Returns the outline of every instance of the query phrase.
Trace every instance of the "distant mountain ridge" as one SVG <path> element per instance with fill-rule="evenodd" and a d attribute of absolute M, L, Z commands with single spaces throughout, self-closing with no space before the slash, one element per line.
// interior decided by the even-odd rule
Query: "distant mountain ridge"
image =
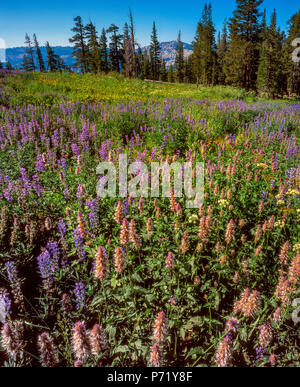
<path fill-rule="evenodd" d="M 166 62 L 167 67 L 175 63 L 176 52 L 177 46 L 177 41 L 171 41 L 169 42 L 164 42 L 160 43 L 162 58 L 164 58 Z M 6 48 L 6 60 L 10 62 L 14 68 L 19 68 L 22 63 L 23 57 L 25 54 L 26 47 L 16 47 L 12 48 Z M 72 65 L 74 62 L 74 58 L 72 57 L 73 47 L 69 46 L 51 46 L 55 53 L 61 57 L 68 66 Z M 184 50 L 184 55 L 186 58 L 192 54 L 193 46 L 188 43 L 182 42 Z M 46 46 L 41 46 L 40 49 L 45 62 L 46 62 L 47 58 L 46 51 Z M 149 54 L 150 46 L 146 46 L 141 48 L 142 50 L 146 49 Z"/>

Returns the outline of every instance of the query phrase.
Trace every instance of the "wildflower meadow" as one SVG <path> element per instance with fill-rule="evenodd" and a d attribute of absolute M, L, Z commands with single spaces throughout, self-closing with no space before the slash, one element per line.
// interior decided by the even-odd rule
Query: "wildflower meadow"
<path fill-rule="evenodd" d="M 115 75 L 42 74 L 0 70 L 0 365 L 4 366 L 33 367 L 146 367 L 153 366 L 199 367 L 249 367 L 300 366 L 300 232 L 299 101 L 285 100 L 270 101 L 259 99 L 253 94 L 231 87 L 198 87 L 193 85 L 159 84 L 127 79 Z M 143 162 L 150 170 L 153 162 L 204 164 L 204 202 L 197 208 L 186 208 L 187 193 L 178 198 L 173 188 L 174 174 L 170 174 L 171 187 L 168 197 L 117 195 L 113 197 L 97 195 L 97 184 L 104 178 L 95 171 L 100 162 L 112 163 L 119 175 L 119 154 L 126 154 L 129 162 Z M 136 178 L 136 174 L 128 173 L 128 182 Z"/>

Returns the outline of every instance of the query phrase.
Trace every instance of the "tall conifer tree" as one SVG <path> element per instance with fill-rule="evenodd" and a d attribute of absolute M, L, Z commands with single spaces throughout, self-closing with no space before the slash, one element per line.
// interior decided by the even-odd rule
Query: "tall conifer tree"
<path fill-rule="evenodd" d="M 23 70 L 28 71 L 35 71 L 36 69 L 35 62 L 34 64 L 33 50 L 30 38 L 28 34 L 26 32 L 25 39 L 25 44 L 27 45 L 26 49 L 25 54 L 23 57 L 23 61 L 22 66 Z"/>
<path fill-rule="evenodd" d="M 39 45 L 38 41 L 37 40 L 36 34 L 33 34 L 34 45 L 35 45 L 38 62 L 39 68 L 40 73 L 41 72 L 45 72 L 45 66 L 41 51 Z"/>
<path fill-rule="evenodd" d="M 100 47 L 99 45 L 97 33 L 95 25 L 90 21 L 90 23 L 85 26 L 84 29 L 85 37 L 87 41 L 87 48 L 88 52 L 87 53 L 90 70 L 94 73 L 97 73 L 101 71 L 101 66 Z"/>
<path fill-rule="evenodd" d="M 229 48 L 226 57 L 226 63 L 224 67 L 226 75 L 226 79 L 227 83 L 237 86 L 243 87 L 248 90 L 256 88 L 256 76 L 258 67 L 259 55 L 260 25 L 260 17 L 259 6 L 262 4 L 263 0 L 236 0 L 236 9 L 232 17 L 229 22 Z"/>
<path fill-rule="evenodd" d="M 135 48 L 136 44 L 135 37 L 135 30 L 132 12 L 130 8 L 129 11 L 130 26 L 129 24 L 131 43 L 131 47 L 132 67 L 132 75 L 133 77 L 137 77 L 137 58 Z"/>
<path fill-rule="evenodd" d="M 53 50 L 50 46 L 48 40 L 46 43 L 47 62 L 47 71 L 54 72 L 56 72 L 58 69 L 58 62 L 59 56 L 55 54 Z"/>
<path fill-rule="evenodd" d="M 175 81 L 175 76 L 174 72 L 173 67 L 174 66 L 170 65 L 168 71 L 168 78 L 167 78 L 169 83 L 174 83 Z"/>
<path fill-rule="evenodd" d="M 184 51 L 181 39 L 181 31 L 179 31 L 177 42 L 177 46 L 175 62 L 176 78 L 179 83 L 182 83 L 184 80 Z"/>
<path fill-rule="evenodd" d="M 79 69 L 81 72 L 86 73 L 89 71 L 88 54 L 88 49 L 85 40 L 85 33 L 84 28 L 81 16 L 74 17 L 75 27 L 71 28 L 74 33 L 73 37 L 69 39 L 69 43 L 74 43 L 74 50 L 72 55 L 76 60 L 72 67 Z"/>
<path fill-rule="evenodd" d="M 100 67 L 103 72 L 107 73 L 109 69 L 108 62 L 107 40 L 105 29 L 103 27 L 102 32 L 100 38 L 99 44 L 100 60 Z"/>
<path fill-rule="evenodd" d="M 123 37 L 123 44 L 125 75 L 128 77 L 136 77 L 136 57 L 132 40 L 132 35 L 129 31 L 129 27 L 127 23 L 125 23 Z"/>
<path fill-rule="evenodd" d="M 220 84 L 224 85 L 225 83 L 226 78 L 224 70 L 225 64 L 225 60 L 228 48 L 228 44 L 227 25 L 227 21 L 225 20 L 222 33 L 223 34 L 219 34 L 219 36 L 216 50 L 217 60 L 217 83 Z"/>
<path fill-rule="evenodd" d="M 262 35 L 264 39 L 261 45 L 258 71 L 257 76 L 257 88 L 260 94 L 265 94 L 269 97 L 273 98 L 282 93 L 282 84 L 281 82 L 283 74 L 282 51 L 283 41 L 284 35 L 277 26 L 276 17 L 276 12 L 274 9 L 271 19 L 271 24 Z"/>
<path fill-rule="evenodd" d="M 213 83 L 213 70 L 214 62 L 215 40 L 215 36 L 214 38 L 215 31 L 212 20 L 212 13 L 211 4 L 205 4 L 201 19 L 198 24 L 195 38 L 193 44 L 194 48 L 193 52 L 193 56 L 194 70 L 197 82 L 197 86 L 200 82 L 204 85 L 209 85 Z"/>
<path fill-rule="evenodd" d="M 10 62 L 11 61 L 7 61 L 6 65 L 6 69 L 9 70 L 13 70 L 13 68 Z"/>
<path fill-rule="evenodd" d="M 115 71 L 119 73 L 121 72 L 121 65 L 123 61 L 123 53 L 121 48 L 122 40 L 123 36 L 122 35 L 118 33 L 119 29 L 116 25 L 112 24 L 107 30 L 106 32 L 111 33 L 111 38 L 110 36 L 111 41 L 109 45 L 109 66 L 111 71 Z"/>
<path fill-rule="evenodd" d="M 150 53 L 151 74 L 153 80 L 158 80 L 160 76 L 161 61 L 160 54 L 161 56 L 161 51 L 158 39 L 156 26 L 154 21 L 153 23 L 153 27 L 151 36 Z"/>
<path fill-rule="evenodd" d="M 165 59 L 162 59 L 161 61 L 160 78 L 161 81 L 166 82 L 168 77 L 168 73 L 166 67 L 166 63 Z"/>

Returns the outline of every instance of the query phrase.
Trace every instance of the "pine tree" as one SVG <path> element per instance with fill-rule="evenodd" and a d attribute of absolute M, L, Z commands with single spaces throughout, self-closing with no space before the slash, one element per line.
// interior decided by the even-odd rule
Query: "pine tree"
<path fill-rule="evenodd" d="M 135 31 L 133 17 L 131 9 L 129 9 L 129 13 L 130 25 L 129 24 L 131 43 L 131 47 L 132 65 L 132 75 L 135 79 L 137 76 L 138 71 L 137 68 L 137 64 L 138 66 L 137 59 L 135 49 L 136 44 L 135 39 Z"/>
<path fill-rule="evenodd" d="M 91 22 L 84 27 L 84 31 L 85 37 L 87 41 L 87 44 L 86 44 L 88 52 L 87 53 L 89 65 L 90 68 L 93 73 L 97 73 L 101 71 L 101 66 L 100 47 L 99 45 L 97 33 L 95 25 L 90 21 Z"/>
<path fill-rule="evenodd" d="M 7 61 L 6 65 L 6 69 L 9 70 L 13 70 L 13 68 L 10 62 L 11 61 Z"/>
<path fill-rule="evenodd" d="M 226 56 L 224 69 L 226 74 L 226 82 L 236 86 L 243 87 L 247 90 L 254 89 L 256 88 L 256 76 L 258 67 L 260 30 L 260 20 L 259 6 L 262 4 L 263 0 L 236 0 L 237 5 L 232 18 L 230 18 L 229 25 L 229 48 Z"/>
<path fill-rule="evenodd" d="M 142 55 L 142 62 L 141 75 L 141 79 L 151 79 L 152 77 L 151 73 L 151 69 L 150 58 L 146 50 L 147 49 L 145 49 Z"/>
<path fill-rule="evenodd" d="M 268 97 L 273 98 L 277 95 L 281 94 L 283 90 L 281 82 L 283 74 L 282 52 L 283 40 L 284 36 L 276 24 L 276 12 L 274 9 L 271 19 L 271 25 L 264 31 L 262 35 L 264 39 L 261 45 L 260 52 L 259 65 L 257 75 L 257 88 L 260 94 L 266 94 Z"/>
<path fill-rule="evenodd" d="M 184 82 L 187 83 L 194 83 L 195 81 L 195 79 L 193 73 L 193 64 L 192 57 L 191 55 L 185 60 L 184 65 Z"/>
<path fill-rule="evenodd" d="M 127 23 L 125 23 L 123 37 L 123 41 L 124 63 L 124 68 L 125 76 L 130 77 L 136 77 L 136 57 L 132 40 L 131 34 L 129 34 L 129 27 Z"/>
<path fill-rule="evenodd" d="M 285 63 L 285 70 L 284 68 L 286 78 L 287 86 L 287 92 L 289 96 L 294 94 L 298 96 L 300 95 L 300 61 L 296 62 L 293 61 L 292 54 L 296 47 L 291 44 L 295 39 L 300 38 L 300 10 L 294 14 L 288 22 L 288 36 L 284 48 L 284 55 L 283 59 Z"/>
<path fill-rule="evenodd" d="M 177 48 L 176 53 L 175 64 L 176 76 L 177 82 L 182 83 L 184 80 L 184 51 L 183 46 L 181 40 L 181 31 L 179 31 L 177 42 Z"/>
<path fill-rule="evenodd" d="M 130 61 L 130 44 L 129 29 L 127 21 L 124 25 L 123 32 L 123 40 L 122 47 L 124 55 L 124 61 L 122 64 L 123 74 L 127 77 L 129 77 Z"/>
<path fill-rule="evenodd" d="M 197 81 L 197 85 L 201 83 L 204 85 L 208 85 L 212 84 L 213 80 L 214 50 L 215 52 L 215 36 L 214 38 L 215 31 L 212 20 L 212 13 L 211 4 L 205 4 L 201 19 L 198 24 L 195 38 L 193 44 L 194 48 L 193 53 L 193 59 L 195 76 Z"/>
<path fill-rule="evenodd" d="M 169 66 L 168 75 L 168 82 L 170 83 L 174 83 L 175 81 L 175 74 L 174 76 L 173 66 L 171 65 Z"/>
<path fill-rule="evenodd" d="M 74 18 L 75 25 L 76 26 L 72 28 L 72 32 L 74 32 L 75 33 L 71 39 L 69 39 L 69 43 L 74 43 L 74 50 L 72 54 L 72 55 L 76 60 L 74 64 L 73 63 L 73 67 L 79 69 L 81 72 L 86 73 L 89 71 L 88 55 L 88 51 L 85 40 L 84 27 L 82 21 L 82 17 L 78 16 Z"/>
<path fill-rule="evenodd" d="M 227 54 L 228 46 L 227 24 L 227 21 L 225 20 L 223 29 L 222 34 L 222 35 L 219 33 L 218 41 L 216 50 L 217 60 L 216 64 L 217 70 L 216 82 L 219 84 L 223 85 L 225 84 L 226 76 L 224 71 L 226 54 Z"/>
<path fill-rule="evenodd" d="M 25 39 L 25 44 L 27 45 L 26 49 L 25 54 L 23 57 L 22 69 L 25 71 L 35 71 L 36 69 L 33 56 L 33 50 L 31 45 L 31 41 L 29 36 L 26 32 Z"/>
<path fill-rule="evenodd" d="M 140 46 L 138 46 L 138 48 L 136 60 L 136 65 L 137 77 L 141 79 L 143 79 L 142 76 L 143 57 L 143 54 Z"/>
<path fill-rule="evenodd" d="M 260 42 L 263 42 L 266 38 L 267 32 L 268 30 L 266 18 L 266 9 L 264 9 L 264 11 L 262 15 L 262 20 L 260 30 Z"/>
<path fill-rule="evenodd" d="M 123 53 L 121 49 L 121 44 L 123 36 L 117 33 L 119 29 L 120 28 L 113 24 L 107 29 L 107 31 L 105 32 L 113 34 L 110 36 L 111 41 L 109 45 L 109 66 L 111 71 L 115 71 L 119 73 L 121 72 L 121 64 L 123 61 Z"/>
<path fill-rule="evenodd" d="M 167 72 L 165 59 L 162 59 L 161 63 L 160 76 L 160 80 L 164 82 L 166 82 L 168 78 L 168 72 Z"/>
<path fill-rule="evenodd" d="M 151 38 L 150 51 L 150 57 L 151 75 L 151 79 L 156 80 L 158 80 L 160 76 L 161 60 L 160 56 L 161 52 L 157 35 L 157 32 L 155 22 L 153 22 L 153 26 Z"/>
<path fill-rule="evenodd" d="M 58 62 L 59 56 L 55 54 L 53 50 L 50 46 L 48 40 L 46 43 L 47 62 L 47 71 L 54 72 L 58 71 Z"/>
<path fill-rule="evenodd" d="M 102 32 L 100 38 L 99 44 L 100 62 L 100 68 L 103 72 L 107 73 L 109 69 L 108 64 L 107 42 L 107 41 L 105 29 L 103 27 Z"/>
<path fill-rule="evenodd" d="M 39 71 L 41 72 L 45 72 L 45 66 L 44 62 L 39 45 L 38 41 L 37 40 L 36 34 L 33 34 L 34 43 L 36 50 L 37 57 L 38 59 Z"/>

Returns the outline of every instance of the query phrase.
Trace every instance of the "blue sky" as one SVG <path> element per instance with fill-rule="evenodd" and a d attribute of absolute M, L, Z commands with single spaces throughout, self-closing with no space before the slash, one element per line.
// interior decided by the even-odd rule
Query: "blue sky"
<path fill-rule="evenodd" d="M 182 41 L 191 42 L 194 37 L 197 24 L 200 18 L 205 1 L 195 0 L 180 1 L 176 0 L 109 0 L 105 1 L 99 0 L 59 0 L 52 0 L 48 2 L 38 1 L 15 1 L 2 1 L 0 15 L 0 38 L 4 39 L 7 47 L 14 47 L 24 45 L 25 32 L 31 35 L 35 32 L 41 45 L 47 40 L 53 45 L 69 45 L 68 39 L 72 34 L 70 30 L 73 26 L 73 18 L 79 14 L 86 24 L 90 19 L 95 23 L 99 32 L 103 27 L 107 29 L 112 22 L 122 28 L 128 17 L 128 7 L 132 9 L 135 23 L 137 40 L 142 46 L 149 44 L 153 20 L 155 21 L 158 29 L 158 36 L 160 41 L 176 40 L 179 28 L 182 32 Z M 278 24 L 284 29 L 289 18 L 299 10 L 299 3 L 295 0 L 265 0 L 261 8 L 266 8 L 269 16 L 275 7 L 278 15 Z M 214 24 L 217 30 L 221 30 L 225 16 L 229 18 L 235 8 L 235 0 L 211 0 Z"/>

